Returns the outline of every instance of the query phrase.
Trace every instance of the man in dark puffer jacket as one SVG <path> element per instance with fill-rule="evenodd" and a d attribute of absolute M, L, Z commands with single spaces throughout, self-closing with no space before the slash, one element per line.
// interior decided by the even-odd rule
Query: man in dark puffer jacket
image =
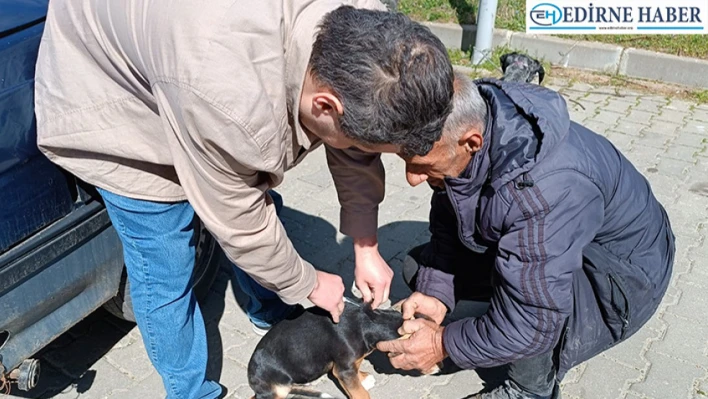
<path fill-rule="evenodd" d="M 666 212 L 653 195 L 649 183 L 607 139 L 571 121 L 564 100 L 558 93 L 536 85 L 486 80 L 473 82 L 460 75 L 456 76 L 454 105 L 443 135 L 428 156 L 407 158 L 407 179 L 412 186 L 427 181 L 434 190 L 430 218 L 431 242 L 410 252 L 404 267 L 404 276 L 416 292 L 403 303 L 404 318 L 417 313 L 431 318 L 407 321 L 402 332 L 413 333 L 409 340 L 382 342 L 378 349 L 400 355 L 390 358 L 394 367 L 427 371 L 447 356 L 457 365 L 468 370 L 509 364 L 508 380 L 495 390 L 475 396 L 479 398 L 559 398 L 558 384 L 570 368 L 601 353 L 636 333 L 656 311 L 669 283 L 675 251 L 674 238 Z M 440 326 L 445 315 L 461 299 L 489 300 L 490 306 L 485 315 Z"/>

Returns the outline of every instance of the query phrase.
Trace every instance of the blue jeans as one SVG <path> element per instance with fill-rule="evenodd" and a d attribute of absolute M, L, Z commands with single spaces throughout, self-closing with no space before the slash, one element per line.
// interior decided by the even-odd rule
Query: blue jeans
<path fill-rule="evenodd" d="M 208 355 L 206 330 L 202 314 L 192 290 L 196 239 L 194 210 L 188 202 L 165 203 L 131 199 L 99 189 L 111 220 L 123 244 L 124 258 L 130 283 L 133 309 L 147 351 L 153 365 L 162 378 L 169 399 L 208 399 L 220 397 L 222 389 L 216 382 L 206 380 L 206 372 Z M 291 307 L 281 302 L 277 295 L 263 288 L 238 268 L 234 267 L 239 284 L 250 300 L 246 310 L 251 320 L 263 327 L 265 323 L 274 323 L 291 311 Z"/>

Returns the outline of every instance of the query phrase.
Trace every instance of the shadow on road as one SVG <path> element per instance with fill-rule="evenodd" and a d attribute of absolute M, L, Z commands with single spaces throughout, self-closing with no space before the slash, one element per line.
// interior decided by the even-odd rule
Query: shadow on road
<path fill-rule="evenodd" d="M 117 319 L 103 309 L 99 309 L 54 341 L 36 356 L 41 361 L 42 371 L 38 386 L 30 392 L 22 392 L 13 387 L 12 396 L 27 398 L 50 398 L 72 387 L 78 393 L 85 393 L 91 390 L 97 371 L 90 369 L 134 328 L 134 324 Z M 337 228 L 323 218 L 306 214 L 294 209 L 285 207 L 282 214 L 283 223 L 295 247 L 302 256 L 320 270 L 341 274 L 348 289 L 354 280 L 353 244 L 350 238 L 337 241 Z M 222 372 L 223 346 L 218 326 L 225 309 L 225 295 L 233 295 L 242 307 L 246 300 L 244 294 L 239 290 L 230 264 L 222 254 L 218 255 L 222 257 L 222 268 L 208 296 L 202 303 L 202 309 L 206 323 L 210 355 L 207 375 L 208 379 L 219 380 Z M 411 292 L 401 277 L 402 258 L 409 249 L 425 241 L 427 237 L 427 223 L 416 221 L 401 221 L 388 224 L 379 229 L 380 250 L 395 272 L 390 296 L 393 302 L 407 297 Z M 393 369 L 385 354 L 375 353 L 368 358 L 378 373 L 416 375 Z M 471 314 L 482 314 L 486 309 L 484 304 L 473 304 L 469 306 L 463 305 L 452 314 L 452 319 Z M 442 373 L 452 373 L 458 370 L 453 365 L 446 365 Z M 231 280 L 233 292 L 227 290 Z M 480 377 L 486 371 L 480 370 Z M 489 378 L 497 375 L 492 372 Z"/>
<path fill-rule="evenodd" d="M 41 372 L 37 387 L 27 392 L 21 391 L 13 384 L 10 397 L 33 398 L 50 398 L 70 388 L 81 394 L 89 391 L 96 377 L 96 370 L 90 370 L 91 366 L 103 357 L 122 339 L 132 330 L 134 324 L 116 318 L 100 308 L 60 336 L 38 353 L 35 357 L 40 360 Z"/>

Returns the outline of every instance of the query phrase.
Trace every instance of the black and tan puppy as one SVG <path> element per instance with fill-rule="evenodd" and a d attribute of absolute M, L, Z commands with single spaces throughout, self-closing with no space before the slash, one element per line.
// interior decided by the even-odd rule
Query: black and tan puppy
<path fill-rule="evenodd" d="M 514 52 L 505 54 L 500 57 L 500 62 L 504 75 L 501 80 L 508 81 L 530 83 L 538 74 L 539 84 L 543 81 L 545 73 L 543 66 L 536 60 L 525 55 Z"/>
<path fill-rule="evenodd" d="M 274 326 L 259 342 L 250 360 L 248 367 L 248 381 L 255 394 L 254 399 L 285 399 L 288 395 L 292 398 L 332 397 L 301 386 L 314 381 L 331 371 L 350 399 L 366 399 L 371 398 L 362 383 L 367 378 L 367 374 L 360 371 L 360 366 L 364 358 L 374 350 L 378 342 L 400 338 L 398 330 L 403 323 L 402 315 L 399 311 L 392 309 L 385 310 L 379 309 L 373 310 L 368 303 L 356 304 L 345 301 L 345 308 L 338 324 L 333 323 L 329 313 L 317 308 L 304 309 L 300 311 Z"/>

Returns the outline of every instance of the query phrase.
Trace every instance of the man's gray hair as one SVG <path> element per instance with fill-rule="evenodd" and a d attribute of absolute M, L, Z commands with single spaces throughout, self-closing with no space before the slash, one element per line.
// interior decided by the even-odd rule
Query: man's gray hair
<path fill-rule="evenodd" d="M 463 133 L 473 128 L 478 130 L 483 134 L 487 121 L 487 104 L 481 96 L 477 87 L 471 79 L 463 73 L 455 70 L 454 93 L 452 103 L 452 110 L 445 123 L 443 131 L 443 135 L 450 143 L 455 142 L 460 138 Z"/>

